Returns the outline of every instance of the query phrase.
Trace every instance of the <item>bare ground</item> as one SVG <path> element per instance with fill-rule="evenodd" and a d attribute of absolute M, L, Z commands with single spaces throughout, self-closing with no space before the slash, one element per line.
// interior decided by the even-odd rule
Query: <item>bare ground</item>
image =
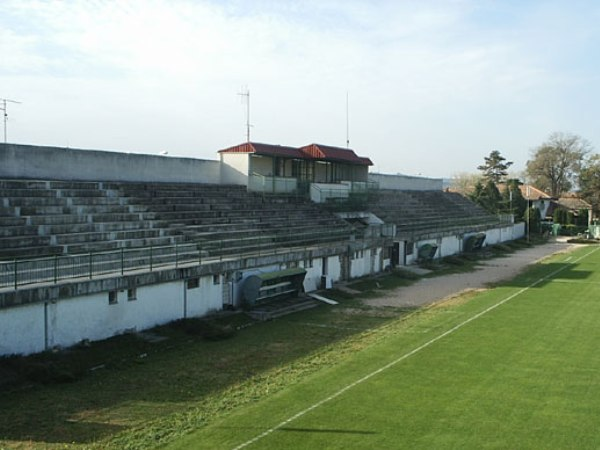
<path fill-rule="evenodd" d="M 365 300 L 366 305 L 375 306 L 415 307 L 432 303 L 449 298 L 468 291 L 484 289 L 491 284 L 512 279 L 524 270 L 528 265 L 533 264 L 553 254 L 570 251 L 577 246 L 564 242 L 552 241 L 545 244 L 518 251 L 507 256 L 493 259 L 485 262 L 473 272 L 456 274 L 430 278 L 421 279 L 413 285 L 399 288 L 381 297 Z"/>

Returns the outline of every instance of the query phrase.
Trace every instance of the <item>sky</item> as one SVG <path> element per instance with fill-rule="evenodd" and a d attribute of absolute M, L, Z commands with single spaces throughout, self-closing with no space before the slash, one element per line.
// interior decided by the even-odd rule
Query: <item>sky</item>
<path fill-rule="evenodd" d="M 570 132 L 587 139 L 595 149 L 600 148 L 600 1 L 426 0 L 324 0 L 306 1 L 98 0 L 58 1 L 0 0 L 0 98 L 21 101 L 7 104 L 7 142 L 190 157 L 217 160 L 217 151 L 246 141 L 247 106 L 239 93 L 249 91 L 251 141 L 299 147 L 312 143 L 345 147 L 347 138 L 355 153 L 372 158 L 374 172 L 443 177 L 473 171 L 493 149 L 514 163 L 513 174 L 523 170 L 533 150 L 553 132 Z"/>

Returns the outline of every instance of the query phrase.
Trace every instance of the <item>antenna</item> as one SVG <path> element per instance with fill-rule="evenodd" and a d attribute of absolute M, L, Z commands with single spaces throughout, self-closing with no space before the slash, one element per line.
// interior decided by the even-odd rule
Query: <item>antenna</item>
<path fill-rule="evenodd" d="M 348 149 L 349 147 L 349 99 L 349 94 L 347 90 L 346 97 L 346 145 Z"/>
<path fill-rule="evenodd" d="M 0 108 L 3 112 L 4 120 L 4 143 L 7 143 L 7 124 L 8 118 L 7 107 L 7 103 L 10 103 L 21 104 L 21 102 L 9 99 L 3 98 L 0 99 L 2 103 L 2 107 L 0 107 Z"/>
<path fill-rule="evenodd" d="M 246 102 L 247 106 L 246 119 L 246 136 L 247 142 L 250 142 L 250 129 L 252 126 L 250 123 L 250 94 L 249 90 L 247 86 L 244 86 L 238 94 L 241 98 L 242 102 Z"/>

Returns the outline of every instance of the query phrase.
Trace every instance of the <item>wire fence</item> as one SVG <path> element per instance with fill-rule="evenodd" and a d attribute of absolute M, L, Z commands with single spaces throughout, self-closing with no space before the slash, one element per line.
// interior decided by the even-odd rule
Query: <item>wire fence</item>
<path fill-rule="evenodd" d="M 319 244 L 349 241 L 350 236 L 347 230 L 332 230 L 327 232 L 303 233 L 292 233 L 285 235 L 280 235 L 227 239 L 160 246 L 152 246 L 136 248 L 124 248 L 116 250 L 68 255 L 59 255 L 30 259 L 17 259 L 10 261 L 0 261 L 0 289 L 11 288 L 16 290 L 20 287 L 36 283 L 48 283 L 55 284 L 72 279 L 93 279 L 108 275 L 121 275 L 138 270 L 151 271 L 168 267 L 177 268 L 181 266 L 208 264 L 229 259 L 239 259 L 245 257 L 256 257 L 286 253 L 295 250 L 307 250 Z"/>

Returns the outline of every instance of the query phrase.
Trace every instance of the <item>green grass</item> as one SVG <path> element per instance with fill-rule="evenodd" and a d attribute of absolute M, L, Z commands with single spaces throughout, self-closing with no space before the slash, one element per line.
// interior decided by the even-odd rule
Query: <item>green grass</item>
<path fill-rule="evenodd" d="M 536 448 L 597 448 L 600 444 L 600 429 L 597 424 L 600 413 L 600 360 L 599 343 L 600 293 L 600 252 L 594 252 L 573 266 L 567 265 L 565 256 L 536 268 L 511 283 L 452 305 L 440 305 L 423 311 L 404 321 L 395 321 L 380 330 L 382 337 L 334 366 L 319 370 L 297 384 L 242 408 L 172 444 L 169 448 L 233 448 L 275 427 L 271 432 L 249 447 L 265 449 L 298 448 Z M 412 355 L 313 409 L 309 409 L 364 377 L 435 339 L 447 331 L 508 298 L 511 299 Z M 553 277 L 523 291 L 524 287 L 557 270 Z M 305 414 L 282 425 L 285 421 L 308 409 Z M 579 256 L 591 252 L 587 249 L 577 252 Z"/>
<path fill-rule="evenodd" d="M 43 385 L 34 380 L 12 386 L 0 396 L 0 448 L 146 449 L 169 444 L 177 448 L 233 448 L 385 364 L 414 349 L 564 264 L 564 255 L 530 271 L 502 287 L 476 296 L 472 294 L 427 309 L 373 308 L 340 291 L 330 293 L 342 303 L 335 307 L 324 306 L 258 325 L 241 314 L 218 319 L 219 329 L 241 328 L 226 340 L 205 340 L 206 327 L 194 323 L 163 327 L 153 331 L 170 339 L 153 345 L 129 335 L 60 353 L 41 355 L 32 360 L 43 365 L 51 361 L 57 372 L 72 371 L 78 380 L 70 383 Z M 591 325 L 600 316 L 592 299 L 595 294 L 597 257 L 589 257 L 551 282 L 544 282 L 479 319 L 269 435 L 254 448 L 320 448 L 477 447 L 540 448 L 537 443 L 561 446 L 570 439 L 583 449 L 597 438 L 589 424 L 598 414 L 598 387 L 593 379 L 600 366 L 592 351 L 599 334 Z M 395 274 L 351 286 L 370 296 L 410 281 L 411 275 Z M 549 426 L 556 427 L 562 439 L 542 430 Z M 531 436 L 525 439 L 525 427 L 532 427 Z M 573 297 L 572 291 L 583 292 L 585 297 Z"/>

